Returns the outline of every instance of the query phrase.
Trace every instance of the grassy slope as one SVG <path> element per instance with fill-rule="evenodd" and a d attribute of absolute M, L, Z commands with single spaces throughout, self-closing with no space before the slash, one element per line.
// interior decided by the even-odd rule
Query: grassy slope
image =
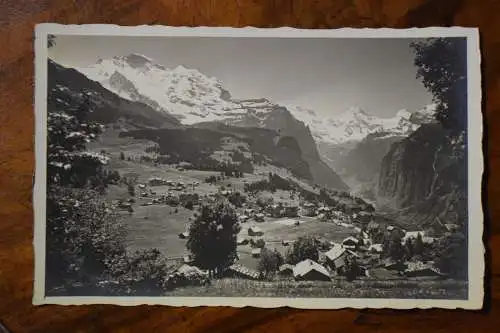
<path fill-rule="evenodd" d="M 194 296 L 205 295 L 209 296 L 298 297 L 377 297 L 395 298 L 399 297 L 412 298 L 463 298 L 466 294 L 466 286 L 456 281 L 416 281 L 409 280 L 387 281 L 392 277 L 384 277 L 352 282 L 337 280 L 330 282 L 297 282 L 290 280 L 282 280 L 270 282 L 229 279 L 214 280 L 211 286 L 182 288 L 169 292 L 167 296 Z M 129 231 L 127 245 L 132 250 L 157 248 L 171 258 L 178 258 L 187 253 L 185 245 L 186 241 L 178 238 L 179 233 L 185 231 L 193 212 L 178 206 L 178 212 L 174 214 L 175 208 L 165 205 L 140 206 L 151 199 L 137 198 L 133 214 L 123 213 L 124 222 Z M 119 159 L 120 152 L 124 151 L 126 155 L 142 153 L 145 146 L 151 143 L 117 137 L 113 131 L 109 131 L 97 142 L 92 144 L 91 150 L 98 151 L 105 149 L 111 156 L 110 169 L 117 170 L 122 174 L 136 174 L 139 182 L 145 182 L 150 176 L 158 176 L 187 183 L 197 181 L 201 183 L 196 192 L 203 194 L 215 192 L 221 184 L 215 186 L 202 182 L 206 177 L 217 172 L 189 170 L 180 171 L 163 166 L 148 165 Z M 267 218 L 265 222 L 259 223 L 252 221 L 243 224 L 240 235 L 246 237 L 249 225 L 258 225 L 264 232 L 263 238 L 267 247 L 276 249 L 285 255 L 288 248 L 280 244 L 283 239 L 292 240 L 305 235 L 314 235 L 337 242 L 356 232 L 354 230 L 333 224 L 320 222 L 313 218 L 301 218 L 303 223 L 298 226 L 293 225 L 293 220 Z M 228 179 L 223 181 L 224 185 L 230 183 L 233 188 L 242 189 L 244 181 L 251 182 L 266 178 L 269 171 L 283 173 L 276 168 L 263 167 L 258 169 L 255 175 L 246 175 L 241 179 Z M 239 262 L 247 267 L 256 269 L 259 260 L 251 256 L 251 245 L 238 246 Z M 129 197 L 125 186 L 110 186 L 107 196 L 109 200 L 124 199 Z M 279 201 L 280 197 L 286 198 L 287 193 L 278 190 L 275 194 L 266 193 Z M 168 191 L 168 186 L 153 187 L 159 193 Z M 286 172 L 282 175 L 291 176 Z"/>
<path fill-rule="evenodd" d="M 349 282 L 340 279 L 330 282 L 307 281 L 301 282 L 290 280 L 280 280 L 271 282 L 236 279 L 220 279 L 213 281 L 211 285 L 204 287 L 198 287 L 180 288 L 167 293 L 166 296 L 187 296 L 208 297 L 212 296 L 223 297 L 280 297 L 341 298 L 394 298 L 417 299 L 465 299 L 467 295 L 467 287 L 464 282 L 454 281 L 424 281 L 410 280 L 388 281 L 360 280 Z"/>

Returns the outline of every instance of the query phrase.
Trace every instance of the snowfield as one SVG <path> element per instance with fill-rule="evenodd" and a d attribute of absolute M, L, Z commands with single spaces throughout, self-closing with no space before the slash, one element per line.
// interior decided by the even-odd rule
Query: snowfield
<path fill-rule="evenodd" d="M 216 78 L 205 75 L 196 69 L 191 69 L 181 66 L 170 69 L 155 63 L 152 59 L 140 54 L 134 53 L 126 56 L 118 56 L 108 59 L 102 59 L 89 67 L 76 68 L 82 73 L 123 98 L 144 103 L 161 112 L 166 112 L 178 118 L 183 124 L 188 125 L 203 122 L 223 121 L 227 124 L 264 127 L 266 118 L 278 105 L 265 98 L 241 100 L 232 99 L 230 93 L 223 88 L 223 83 Z M 353 141 L 360 141 L 370 134 L 379 133 L 386 135 L 406 136 L 413 132 L 424 122 L 430 121 L 434 113 L 434 105 L 428 105 L 414 112 L 400 110 L 393 118 L 381 118 L 357 107 L 352 107 L 338 115 L 322 117 L 312 110 L 292 105 L 283 105 L 297 119 L 309 127 L 316 143 L 340 144 Z"/>

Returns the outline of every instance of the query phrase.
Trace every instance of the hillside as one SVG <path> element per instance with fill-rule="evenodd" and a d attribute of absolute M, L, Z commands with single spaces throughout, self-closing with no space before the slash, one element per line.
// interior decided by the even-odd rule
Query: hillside
<path fill-rule="evenodd" d="M 394 144 L 387 155 L 383 158 L 378 181 L 378 195 L 381 203 L 388 202 L 402 214 L 406 216 L 411 223 L 432 225 L 436 223 L 443 223 L 464 225 L 466 220 L 466 203 L 467 187 L 465 148 L 463 138 L 450 140 L 448 132 L 439 124 L 429 124 L 423 126 L 407 138 Z"/>
<path fill-rule="evenodd" d="M 224 88 L 222 82 L 199 71 L 181 66 L 170 68 L 157 64 L 154 60 L 138 54 L 132 54 L 125 56 L 118 56 L 108 59 L 102 59 L 90 66 L 78 69 L 88 77 L 101 83 L 104 87 L 126 99 L 146 104 L 161 114 L 171 115 L 185 126 L 203 127 L 208 123 L 216 123 L 242 128 L 260 128 L 272 131 L 276 134 L 265 134 L 270 138 L 293 138 L 300 148 L 300 152 L 292 152 L 288 158 L 282 154 L 283 149 L 273 150 L 273 144 L 267 149 L 268 142 L 261 141 L 259 136 L 251 138 L 259 145 L 252 145 L 254 151 L 266 150 L 264 154 L 279 166 L 283 166 L 314 183 L 341 190 L 348 190 L 348 186 L 343 181 L 320 157 L 315 141 L 309 128 L 295 118 L 289 110 L 264 98 L 240 100 L 233 99 L 229 91 Z M 214 134 L 213 138 L 217 141 L 218 134 Z"/>
<path fill-rule="evenodd" d="M 389 152 L 391 145 L 405 138 L 404 136 L 387 136 L 376 133 L 374 134 L 370 134 L 358 143 L 350 150 L 345 155 L 338 163 L 339 173 L 342 175 L 351 175 L 355 181 L 363 183 L 372 182 L 377 176 L 384 156 Z"/>
<path fill-rule="evenodd" d="M 267 110 L 262 118 L 261 114 L 259 125 L 263 128 L 274 130 L 282 137 L 293 137 L 298 144 L 302 153 L 302 159 L 308 164 L 312 178 L 315 183 L 324 185 L 341 190 L 347 190 L 348 187 L 338 174 L 335 173 L 320 157 L 316 143 L 309 128 L 302 122 L 297 120 L 287 108 L 267 102 L 268 106 L 260 105 L 260 110 Z M 238 126 L 247 126 L 251 124 L 251 120 L 257 118 L 251 116 L 243 119 L 233 120 L 228 120 L 225 122 Z"/>

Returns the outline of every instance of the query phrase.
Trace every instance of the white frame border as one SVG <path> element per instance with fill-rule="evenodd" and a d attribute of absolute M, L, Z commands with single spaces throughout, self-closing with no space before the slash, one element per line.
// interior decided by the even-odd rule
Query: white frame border
<path fill-rule="evenodd" d="M 124 26 L 99 24 L 83 25 L 66 25 L 46 23 L 35 26 L 35 179 L 33 196 L 35 265 L 33 305 L 51 304 L 72 305 L 97 304 L 108 304 L 131 306 L 144 304 L 194 307 L 199 306 L 220 306 L 243 307 L 249 306 L 264 308 L 288 307 L 304 309 L 377 308 L 407 309 L 418 308 L 422 309 L 437 308 L 478 310 L 482 308 L 484 292 L 485 250 L 483 240 L 482 180 L 484 167 L 482 141 L 483 140 L 481 79 L 479 33 L 478 28 L 454 27 L 449 28 L 439 27 L 401 29 L 382 28 L 378 29 L 363 28 L 323 29 L 306 30 L 287 27 L 269 29 L 249 27 L 242 28 L 212 27 Z M 436 37 L 467 37 L 468 111 L 468 234 L 468 300 L 411 299 L 295 298 L 225 297 L 84 297 L 77 296 L 65 297 L 45 297 L 46 180 L 47 66 L 47 38 L 48 34 L 61 35 L 140 36 L 189 37 L 224 37 L 243 38 L 248 37 L 271 38 L 421 38 Z"/>

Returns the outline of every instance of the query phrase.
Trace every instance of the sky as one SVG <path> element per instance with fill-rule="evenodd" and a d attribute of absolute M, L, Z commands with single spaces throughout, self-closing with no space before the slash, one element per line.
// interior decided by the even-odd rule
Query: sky
<path fill-rule="evenodd" d="M 277 103 L 291 104 L 313 110 L 320 115 L 329 116 L 341 113 L 351 107 L 359 107 L 379 117 L 393 117 L 398 110 L 414 111 L 432 102 L 431 96 L 416 75 L 416 68 L 413 63 L 414 55 L 409 45 L 412 40 L 399 38 L 378 39 L 344 38 L 247 38 L 209 37 L 138 37 L 116 36 L 80 36 L 58 35 L 55 44 L 48 55 L 55 61 L 68 67 L 81 67 L 95 63 L 98 59 L 135 53 L 140 53 L 169 68 L 179 65 L 200 70 L 204 74 L 218 78 L 234 98 L 258 98 L 265 97 Z"/>

